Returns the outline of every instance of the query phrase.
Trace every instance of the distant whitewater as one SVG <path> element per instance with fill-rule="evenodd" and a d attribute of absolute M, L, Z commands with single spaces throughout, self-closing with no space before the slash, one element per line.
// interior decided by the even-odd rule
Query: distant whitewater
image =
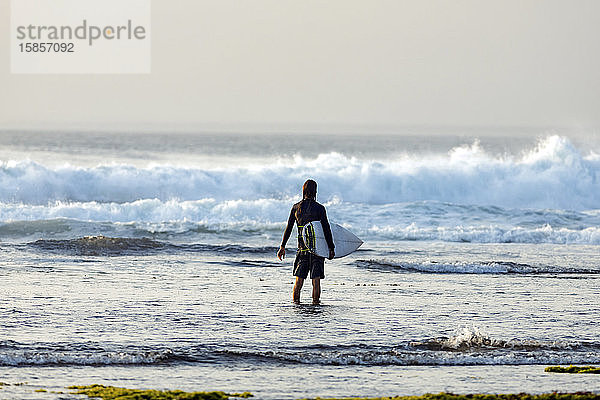
<path fill-rule="evenodd" d="M 460 241 L 490 243 L 557 243 L 600 244 L 600 155 L 590 151 L 585 154 L 564 137 L 551 135 L 520 155 L 491 154 L 483 150 L 478 142 L 454 148 L 443 154 L 405 154 L 381 161 L 336 153 L 319 154 L 313 158 L 298 156 L 273 162 L 256 160 L 252 165 L 208 168 L 174 166 L 161 164 L 138 167 L 116 163 L 91 167 L 74 166 L 67 163 L 56 167 L 49 167 L 32 160 L 2 161 L 0 165 L 0 235 L 16 237 L 34 235 L 53 225 L 60 239 L 102 234 L 141 237 L 162 232 L 178 235 L 211 231 L 217 232 L 278 231 L 287 218 L 289 205 L 298 198 L 300 185 L 309 176 L 319 182 L 319 200 L 327 204 L 331 216 L 368 239 Z M 70 232 L 65 238 L 60 232 Z"/>
<path fill-rule="evenodd" d="M 584 155 L 564 137 L 552 136 L 540 142 L 537 147 L 519 157 L 486 154 L 476 142 L 471 145 L 455 148 L 445 155 L 424 156 L 417 154 L 399 156 L 397 160 L 383 162 L 358 159 L 337 153 L 320 154 L 313 159 L 298 157 L 265 165 L 208 169 L 188 168 L 159 165 L 141 168 L 125 165 L 103 165 L 91 168 L 66 166 L 50 168 L 32 161 L 3 161 L 0 165 L 0 199 L 3 203 L 42 205 L 59 201 L 70 202 L 126 203 L 144 199 L 194 201 L 207 199 L 240 201 L 293 198 L 297 196 L 299 184 L 309 175 L 320 183 L 320 198 L 327 201 L 335 198 L 346 202 L 376 204 L 422 201 L 427 200 L 469 205 L 492 205 L 506 207 L 577 210 L 599 209 L 600 203 L 600 155 L 592 153 Z"/>

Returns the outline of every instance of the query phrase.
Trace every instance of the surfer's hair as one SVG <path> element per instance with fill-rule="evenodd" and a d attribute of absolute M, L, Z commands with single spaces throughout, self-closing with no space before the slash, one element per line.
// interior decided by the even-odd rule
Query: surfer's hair
<path fill-rule="evenodd" d="M 303 198 L 307 198 L 316 199 L 317 189 L 317 184 L 314 180 L 310 179 L 307 179 L 303 185 Z"/>

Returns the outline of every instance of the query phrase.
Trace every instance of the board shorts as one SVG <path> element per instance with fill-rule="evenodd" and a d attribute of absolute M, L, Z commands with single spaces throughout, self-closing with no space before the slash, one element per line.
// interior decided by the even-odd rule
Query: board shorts
<path fill-rule="evenodd" d="M 311 253 L 307 252 L 298 252 L 294 262 L 294 266 L 293 275 L 301 278 L 306 279 L 310 271 L 310 278 L 314 279 L 318 278 L 323 279 L 325 278 L 324 269 L 324 262 L 325 258 L 317 256 Z"/>

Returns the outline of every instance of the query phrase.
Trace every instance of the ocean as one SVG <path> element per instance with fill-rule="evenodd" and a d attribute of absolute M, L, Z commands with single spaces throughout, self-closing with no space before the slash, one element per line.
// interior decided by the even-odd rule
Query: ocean
<path fill-rule="evenodd" d="M 599 376 L 544 373 L 546 365 L 600 364 L 600 142 L 557 134 L 486 133 L 370 135 L 278 134 L 161 134 L 82 132 L 4 132 L 0 133 L 0 372 L 1 399 L 77 399 L 64 386 L 96 383 L 134 388 L 249 391 L 258 399 L 295 399 L 305 397 L 417 395 L 429 392 L 486 393 L 573 391 L 600 391 Z M 317 200 L 326 206 L 329 219 L 351 230 L 366 243 L 352 255 L 326 262 L 321 306 L 310 305 L 310 284 L 305 285 L 300 306 L 291 302 L 295 229 L 283 263 L 275 256 L 292 204 L 300 199 L 302 183 L 310 177 L 318 182 Z"/>

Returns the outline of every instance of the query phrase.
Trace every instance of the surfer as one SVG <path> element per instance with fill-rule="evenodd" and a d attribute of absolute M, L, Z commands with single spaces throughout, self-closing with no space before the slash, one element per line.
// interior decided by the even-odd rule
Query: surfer
<path fill-rule="evenodd" d="M 286 228 L 284 232 L 282 242 L 277 254 L 277 257 L 282 261 L 285 257 L 285 246 L 291 234 L 295 222 L 298 227 L 298 249 L 294 264 L 293 274 L 296 278 L 293 293 L 293 301 L 300 304 L 300 293 L 305 280 L 310 272 L 310 277 L 312 281 L 312 294 L 313 304 L 319 304 L 321 291 L 320 280 L 325 278 L 324 269 L 324 257 L 320 257 L 310 252 L 305 245 L 302 238 L 302 228 L 311 221 L 320 221 L 322 225 L 325 238 L 329 248 L 329 260 L 333 259 L 335 255 L 333 238 L 327 217 L 325 207 L 316 201 L 317 187 L 317 183 L 313 180 L 309 179 L 303 185 L 303 199 L 292 207 Z"/>

